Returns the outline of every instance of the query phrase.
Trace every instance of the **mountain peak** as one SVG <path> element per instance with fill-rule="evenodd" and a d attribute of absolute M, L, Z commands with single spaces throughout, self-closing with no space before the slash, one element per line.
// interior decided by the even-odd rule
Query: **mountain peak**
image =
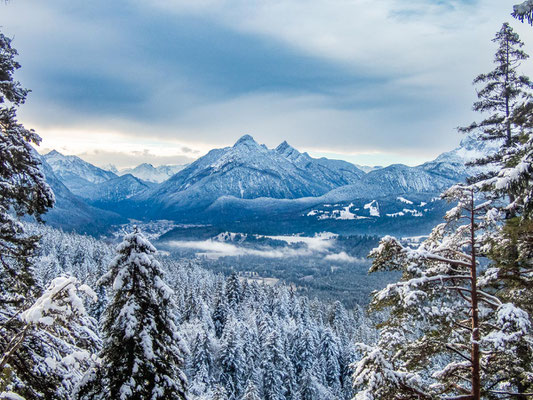
<path fill-rule="evenodd" d="M 152 164 L 148 163 L 142 163 L 140 164 L 136 167 L 134 169 L 148 168 L 149 169 L 155 169 L 155 168 Z"/>
<path fill-rule="evenodd" d="M 280 145 L 277 146 L 275 150 L 279 153 L 284 153 L 288 150 L 296 150 L 290 145 L 289 145 L 287 141 L 283 141 Z"/>
<path fill-rule="evenodd" d="M 290 145 L 287 141 L 283 141 L 275 150 L 278 154 L 293 162 L 304 160 L 307 162 L 310 158 L 307 153 L 302 154 L 296 149 Z"/>
<path fill-rule="evenodd" d="M 62 156 L 64 155 L 59 152 L 56 150 L 54 149 L 44 155 L 46 156 L 50 156 L 48 157 L 55 156 Z"/>
<path fill-rule="evenodd" d="M 233 147 L 236 147 L 240 145 L 254 145 L 258 146 L 258 144 L 251 135 L 247 134 L 246 134 L 237 140 Z"/>

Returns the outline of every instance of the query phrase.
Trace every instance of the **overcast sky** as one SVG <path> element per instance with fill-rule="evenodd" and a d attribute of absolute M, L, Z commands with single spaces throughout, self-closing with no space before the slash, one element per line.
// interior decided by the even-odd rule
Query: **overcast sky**
<path fill-rule="evenodd" d="M 471 123 L 476 117 L 471 111 L 476 89 L 470 84 L 477 74 L 490 71 L 495 48 L 491 40 L 504 22 L 508 20 L 526 43 L 525 50 L 533 55 L 533 28 L 516 21 L 509 15 L 516 0 L 226 0 L 78 1 L 66 0 L 15 0 L 0 4 L 0 28 L 14 40 L 22 66 L 16 77 L 33 92 L 18 114 L 27 127 L 34 128 L 43 137 L 42 152 L 54 148 L 67 154 L 76 154 L 100 166 L 111 162 L 121 168 L 147 162 L 158 164 L 190 162 L 212 148 L 232 145 L 244 133 L 272 148 L 284 140 L 314 156 L 341 158 L 361 164 L 382 165 L 399 162 L 415 165 L 457 146 L 461 137 L 454 128 Z M 532 60 L 523 65 L 523 71 L 533 77 Z"/>

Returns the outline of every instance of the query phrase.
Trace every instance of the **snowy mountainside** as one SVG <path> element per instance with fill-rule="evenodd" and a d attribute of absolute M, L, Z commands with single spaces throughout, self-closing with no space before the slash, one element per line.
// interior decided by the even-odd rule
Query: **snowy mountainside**
<path fill-rule="evenodd" d="M 53 208 L 42 217 L 46 222 L 55 227 L 60 227 L 66 230 L 74 230 L 78 232 L 85 233 L 96 234 L 105 232 L 111 225 L 125 222 L 125 218 L 112 212 L 93 207 L 88 204 L 82 199 L 71 192 L 55 174 L 52 168 L 47 162 L 45 158 L 41 156 L 41 168 L 49 185 L 54 193 L 56 201 Z"/>
<path fill-rule="evenodd" d="M 435 160 L 423 164 L 419 167 L 427 172 L 452 179 L 456 179 L 457 176 L 465 176 L 485 171 L 491 167 L 472 167 L 466 166 L 466 164 L 494 153 L 499 148 L 500 144 L 496 143 L 479 142 L 473 136 L 467 135 L 461 141 L 459 146 L 451 151 L 440 154 Z"/>
<path fill-rule="evenodd" d="M 299 152 L 285 143 L 272 150 L 263 145 L 258 144 L 251 136 L 245 135 L 231 147 L 211 150 L 208 154 L 197 160 L 153 190 L 132 198 L 134 202 L 158 205 L 153 208 L 172 215 L 187 210 L 203 210 L 222 196 L 231 196 L 237 198 L 251 199 L 264 197 L 269 198 L 290 199 L 321 196 L 332 189 L 359 180 L 364 173 L 351 164 L 341 161 L 317 160 Z"/>
<path fill-rule="evenodd" d="M 422 220 L 439 217 L 437 212 L 424 212 L 405 204 L 398 204 L 397 198 L 417 198 L 418 203 L 429 203 L 445 189 L 455 183 L 462 181 L 474 170 L 464 164 L 490 152 L 494 149 L 465 136 L 458 148 L 442 154 L 434 160 L 414 167 L 398 164 L 365 172 L 345 161 L 313 158 L 284 142 L 274 149 L 258 144 L 250 135 L 245 135 L 230 147 L 214 149 L 160 184 L 150 183 L 126 174 L 98 183 L 91 183 L 83 178 L 76 163 L 73 168 L 77 175 L 62 168 L 60 177 L 72 185 L 72 174 L 85 182 L 78 193 L 92 204 L 118 213 L 127 218 L 141 219 L 145 221 L 167 219 L 183 223 L 225 223 L 233 221 L 263 221 L 274 217 L 281 221 L 292 221 L 297 226 L 315 219 L 314 223 L 343 225 L 348 221 L 355 221 L 367 231 L 372 224 L 380 224 L 384 226 L 403 225 L 405 219 L 416 219 L 422 227 Z M 375 200 L 386 208 L 370 216 L 364 205 Z M 332 214 L 318 212 L 334 204 L 339 204 Z M 353 207 L 359 207 L 367 213 L 355 212 Z"/>
<path fill-rule="evenodd" d="M 145 191 L 155 186 L 153 183 L 144 181 L 130 174 L 126 174 L 95 185 L 87 190 L 83 192 L 83 198 L 93 203 L 103 204 L 114 203 L 127 199 L 135 195 Z"/>
<path fill-rule="evenodd" d="M 63 184 L 71 191 L 75 194 L 80 195 L 85 191 L 88 186 L 104 182 L 117 177 L 113 172 L 104 170 L 89 163 L 76 156 L 67 156 L 62 154 L 55 150 L 43 155 L 44 159 L 52 169 L 56 177 L 60 179 Z"/>
<path fill-rule="evenodd" d="M 163 165 L 156 167 L 148 163 L 144 163 L 132 168 L 123 169 L 115 173 L 120 176 L 124 175 L 129 174 L 144 181 L 156 183 L 160 183 L 168 179 L 172 176 L 186 167 L 186 165 Z"/>

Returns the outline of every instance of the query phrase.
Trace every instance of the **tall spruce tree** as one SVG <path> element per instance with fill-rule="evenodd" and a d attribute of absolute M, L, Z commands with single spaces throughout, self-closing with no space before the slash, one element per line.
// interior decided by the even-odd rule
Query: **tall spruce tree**
<path fill-rule="evenodd" d="M 496 201 L 497 209 L 493 212 L 498 221 L 491 231 L 486 231 L 485 246 L 491 259 L 490 278 L 482 283 L 498 295 L 503 301 L 510 302 L 533 315 L 533 278 L 531 274 L 531 261 L 533 252 L 533 118 L 532 85 L 528 77 L 518 74 L 520 63 L 529 57 L 522 51 L 523 43 L 508 24 L 504 24 L 493 40 L 499 45 L 495 57 L 497 68 L 489 74 L 478 77 L 477 81 L 487 84 L 479 93 L 480 101 L 474 105 L 474 110 L 493 112 L 492 116 L 481 123 L 472 125 L 464 130 L 475 133 L 479 141 L 488 141 L 499 140 L 500 146 L 494 154 L 476 162 L 481 165 L 485 163 L 494 167 L 490 173 L 478 176 L 473 181 L 474 186 L 484 191 L 485 196 Z M 516 354 L 523 371 L 517 371 L 512 383 L 520 394 L 533 390 L 533 379 L 526 373 L 533 365 L 528 346 L 524 343 Z"/>
<path fill-rule="evenodd" d="M 487 118 L 479 122 L 475 122 L 466 127 L 460 128 L 461 132 L 474 134 L 477 139 L 481 141 L 495 142 L 500 145 L 500 150 L 493 154 L 474 161 L 471 165 L 482 166 L 486 165 L 500 167 L 505 164 L 506 149 L 510 149 L 519 142 L 521 130 L 512 116 L 522 105 L 529 96 L 532 84 L 527 76 L 520 75 L 518 69 L 521 63 L 529 57 L 522 49 L 524 44 L 508 23 L 504 23 L 502 27 L 493 40 L 498 46 L 494 59 L 497 68 L 488 73 L 478 75 L 474 80 L 474 84 L 483 86 L 477 92 L 478 100 L 473 107 L 474 111 L 489 114 Z M 470 181 L 490 184 L 490 178 L 496 175 L 496 170 L 492 168 L 491 172 L 480 174 Z"/>
<path fill-rule="evenodd" d="M 159 399 L 171 399 L 182 400 L 186 398 L 187 379 L 182 371 L 184 350 L 175 321 L 175 308 L 172 291 L 163 280 L 163 271 L 154 257 L 156 250 L 151 244 L 136 228 L 133 233 L 126 235 L 123 241 L 117 248 L 118 255 L 111 263 L 109 272 L 101 278 L 101 283 L 111 287 L 111 297 L 103 316 L 102 330 L 103 346 L 100 356 L 101 362 L 91 373 L 79 390 L 79 397 L 92 399 L 109 398 L 124 400 Z"/>
<path fill-rule="evenodd" d="M 395 238 L 385 237 L 371 255 L 374 259 L 371 271 L 400 270 L 403 274 L 402 280 L 388 286 L 373 296 L 373 309 L 386 309 L 389 316 L 383 324 L 377 348 L 361 345 L 364 357 L 355 364 L 354 383 L 357 390 L 356 399 L 448 398 L 477 400 L 502 395 L 517 395 L 521 392 L 515 378 L 523 372 L 523 366 L 518 362 L 521 345 L 530 342 L 530 324 L 528 314 L 510 303 L 504 303 L 490 291 L 481 289 L 483 281 L 490 279 L 490 271 L 480 267 L 487 261 L 480 263 L 483 252 L 483 238 L 486 231 L 493 228 L 493 208 L 490 200 L 477 205 L 474 199 L 474 189 L 458 185 L 448 190 L 445 196 L 459 204 L 446 214 L 447 222 L 436 227 L 428 239 L 415 249 L 405 246 Z M 531 356 L 532 348 L 528 343 L 525 351 Z"/>
<path fill-rule="evenodd" d="M 533 25 L 533 0 L 527 0 L 519 4 L 513 5 L 513 11 L 512 16 L 523 22 L 526 20 L 529 24 Z"/>
<path fill-rule="evenodd" d="M 0 32 L 0 352 L 3 361 L 0 370 L 0 389 L 13 385 L 29 399 L 41 396 L 51 396 L 54 391 L 53 385 L 48 383 L 44 374 L 35 364 L 35 354 L 44 354 L 44 350 L 39 340 L 26 341 L 27 327 L 18 317 L 19 313 L 32 304 L 40 294 L 40 288 L 37 284 L 33 271 L 31 258 L 39 237 L 26 234 L 24 228 L 19 219 L 24 215 L 30 215 L 39 220 L 41 215 L 54 205 L 54 196 L 40 169 L 40 160 L 32 145 L 39 145 L 41 139 L 33 130 L 29 130 L 17 121 L 16 112 L 18 107 L 23 104 L 28 93 L 13 76 L 20 65 L 15 59 L 17 52 L 12 46 L 11 40 Z M 16 355 L 9 353 L 13 340 L 19 340 Z"/>

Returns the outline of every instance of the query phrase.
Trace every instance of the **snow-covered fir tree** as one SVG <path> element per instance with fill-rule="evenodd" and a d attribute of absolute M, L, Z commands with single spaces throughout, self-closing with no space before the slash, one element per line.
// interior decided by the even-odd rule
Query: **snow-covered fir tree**
<path fill-rule="evenodd" d="M 501 167 L 507 162 L 506 153 L 520 142 L 521 136 L 521 128 L 513 116 L 523 105 L 528 99 L 533 86 L 528 77 L 519 73 L 520 64 L 529 57 L 522 49 L 524 44 L 508 23 L 504 23 L 501 29 L 496 34 L 493 40 L 498 46 L 494 59 L 495 69 L 485 74 L 478 75 L 474 80 L 474 84 L 483 86 L 477 92 L 478 101 L 474 103 L 473 110 L 482 113 L 488 113 L 488 117 L 479 122 L 475 122 L 459 130 L 463 132 L 472 134 L 480 141 L 494 142 L 500 146 L 500 150 L 494 153 L 474 161 L 471 165 Z M 492 168 L 474 177 L 470 181 L 483 182 L 497 174 L 497 169 Z"/>
<path fill-rule="evenodd" d="M 519 64 L 529 56 L 522 51 L 523 44 L 519 36 L 505 23 L 494 40 L 498 45 L 495 60 L 497 68 L 487 75 L 483 81 L 487 84 L 482 90 L 478 110 L 492 112 L 491 116 L 472 130 L 477 135 L 478 140 L 489 141 L 499 140 L 500 145 L 497 151 L 489 158 L 477 162 L 495 166 L 490 173 L 478 176 L 473 180 L 475 188 L 483 191 L 486 197 L 492 199 L 495 208 L 492 212 L 493 219 L 497 221 L 492 228 L 485 233 L 485 248 L 491 260 L 490 275 L 481 283 L 495 293 L 505 302 L 510 302 L 533 315 L 533 278 L 531 272 L 531 261 L 533 253 L 533 237 L 532 233 L 533 221 L 533 137 L 532 133 L 533 119 L 532 85 L 528 77 L 518 74 Z M 520 360 L 517 364 L 522 365 L 523 371 L 516 371 L 513 383 L 519 393 L 529 392 L 533 388 L 532 381 L 527 372 L 532 366 L 532 362 L 527 344 L 523 344 L 515 355 Z"/>
<path fill-rule="evenodd" d="M 12 46 L 12 40 L 0 32 L 0 352 L 1 356 L 0 369 L 0 392 L 4 390 L 19 393 L 30 399 L 40 396 L 53 396 L 55 389 L 47 379 L 47 373 L 38 367 L 38 360 L 46 356 L 46 350 L 39 339 L 30 339 L 28 325 L 20 319 L 20 313 L 34 302 L 40 294 L 40 288 L 35 279 L 31 258 L 38 240 L 37 236 L 28 235 L 19 219 L 22 215 L 30 215 L 37 219 L 54 204 L 54 196 L 39 168 L 40 161 L 32 145 L 39 145 L 41 138 L 32 130 L 28 130 L 16 120 L 17 107 L 24 103 L 28 90 L 24 89 L 19 82 L 14 79 L 14 73 L 20 66 L 15 59 L 17 52 Z"/>
<path fill-rule="evenodd" d="M 515 394 L 521 391 L 515 379 L 524 371 L 517 361 L 521 350 L 533 355 L 530 343 L 531 326 L 528 314 L 511 303 L 505 303 L 489 290 L 481 289 L 482 283 L 487 277 L 487 269 L 483 267 L 483 236 L 493 223 L 491 217 L 493 209 L 490 200 L 476 205 L 474 189 L 457 185 L 444 194 L 449 199 L 459 204 L 447 213 L 445 224 L 438 225 L 427 240 L 415 249 L 403 245 L 395 238 L 385 237 L 371 255 L 374 259 L 371 271 L 388 270 L 402 270 L 402 280 L 389 285 L 373 296 L 373 308 L 388 310 L 388 317 L 383 324 L 378 347 L 361 346 L 364 356 L 354 367 L 354 384 L 358 390 L 356 399 L 400 399 L 406 396 L 428 398 L 440 397 L 473 399 L 488 398 L 501 394 Z"/>
<path fill-rule="evenodd" d="M 30 342 L 40 342 L 44 355 L 37 351 L 33 355 L 39 370 L 43 371 L 49 383 L 55 382 L 56 387 L 53 397 L 57 399 L 70 399 L 72 393 L 84 374 L 92 365 L 95 355 L 101 344 L 95 319 L 89 316 L 85 308 L 81 294 L 89 297 L 92 301 L 96 301 L 96 294 L 87 286 L 74 277 L 60 276 L 53 279 L 42 295 L 32 306 L 21 314 L 21 319 L 26 325 L 25 340 Z"/>
<path fill-rule="evenodd" d="M 175 322 L 176 313 L 172 289 L 163 281 L 164 275 L 159 263 L 154 257 L 156 250 L 151 244 L 136 228 L 133 233 L 126 235 L 123 242 L 117 248 L 117 256 L 112 262 L 108 273 L 101 278 L 101 283 L 111 287 L 111 297 L 104 312 L 102 326 L 103 346 L 99 356 L 100 360 L 79 390 L 79 398 L 150 399 L 185 399 L 187 382 L 185 375 L 182 371 L 185 350 Z"/>
<path fill-rule="evenodd" d="M 519 20 L 523 22 L 526 19 L 529 24 L 533 25 L 533 0 L 527 0 L 519 4 L 513 5 L 513 11 L 512 15 Z"/>

